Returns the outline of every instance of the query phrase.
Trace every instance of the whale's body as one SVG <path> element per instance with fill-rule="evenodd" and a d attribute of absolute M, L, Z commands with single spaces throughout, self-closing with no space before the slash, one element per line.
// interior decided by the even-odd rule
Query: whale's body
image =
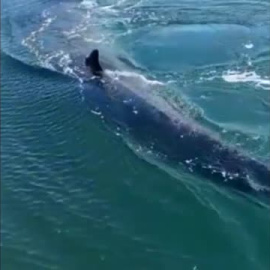
<path fill-rule="evenodd" d="M 93 79 L 91 89 L 84 92 L 88 101 L 93 103 L 103 115 L 115 123 L 121 128 L 127 130 L 130 135 L 140 143 L 152 149 L 160 155 L 164 159 L 171 162 L 184 165 L 189 171 L 200 175 L 214 182 L 224 185 L 241 192 L 252 195 L 260 195 L 266 198 L 269 196 L 270 186 L 270 171 L 267 165 L 249 157 L 233 147 L 225 144 L 201 128 L 188 121 L 178 114 L 174 114 L 172 110 L 162 108 L 162 104 L 157 104 L 148 100 L 137 94 L 138 91 L 132 91 L 132 87 L 137 87 L 136 84 L 130 84 L 110 77 L 103 71 L 98 59 L 98 52 L 96 49 L 86 60 L 86 66 L 89 66 L 93 74 L 97 76 Z M 167 107 L 166 102 L 163 107 Z"/>

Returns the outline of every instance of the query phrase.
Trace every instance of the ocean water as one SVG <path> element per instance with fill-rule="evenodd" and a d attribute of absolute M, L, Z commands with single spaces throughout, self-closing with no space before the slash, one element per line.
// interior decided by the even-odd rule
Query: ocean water
<path fill-rule="evenodd" d="M 188 117 L 218 136 L 222 141 L 236 145 L 253 158 L 269 162 L 270 124 L 270 49 L 270 2 L 263 0 L 204 1 L 156 0 L 86 0 L 82 1 L 24 0 L 1 0 L 1 269 L 135 269 L 188 269 L 192 270 L 239 269 L 269 270 L 270 226 L 269 205 L 260 206 L 249 199 L 212 184 L 196 175 L 160 162 L 154 152 L 140 145 L 103 121 L 102 115 L 91 109 L 85 99 L 84 81 L 88 77 L 83 71 L 84 58 L 94 48 L 100 49 L 103 60 L 120 70 L 122 75 L 137 86 L 138 93 L 143 89 L 152 96 L 157 95 Z"/>

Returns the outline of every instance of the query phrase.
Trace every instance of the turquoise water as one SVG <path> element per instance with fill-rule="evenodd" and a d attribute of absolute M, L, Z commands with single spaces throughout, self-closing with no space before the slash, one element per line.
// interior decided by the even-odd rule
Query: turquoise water
<path fill-rule="evenodd" d="M 85 101 L 82 80 L 86 75 L 80 72 L 84 57 L 94 48 L 99 48 L 107 61 L 126 73 L 130 81 L 134 80 L 139 86 L 157 94 L 226 142 L 236 145 L 250 156 L 267 162 L 269 158 L 270 103 L 269 98 L 270 83 L 269 18 L 270 5 L 268 1 L 178 1 L 134 0 L 74 1 L 2 0 L 1 5 L 1 181 L 1 269 L 198 269 L 269 269 L 270 218 L 268 205 L 261 207 L 243 197 L 211 184 L 195 175 L 159 162 L 155 154 L 106 124 L 101 117 L 91 110 Z"/>

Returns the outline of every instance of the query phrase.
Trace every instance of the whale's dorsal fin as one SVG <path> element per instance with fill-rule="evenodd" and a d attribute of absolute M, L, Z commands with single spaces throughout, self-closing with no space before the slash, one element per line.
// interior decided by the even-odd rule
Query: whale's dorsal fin
<path fill-rule="evenodd" d="M 103 70 L 99 62 L 99 51 L 96 49 L 91 52 L 91 53 L 85 60 L 85 65 L 89 67 L 94 75 L 101 76 Z"/>

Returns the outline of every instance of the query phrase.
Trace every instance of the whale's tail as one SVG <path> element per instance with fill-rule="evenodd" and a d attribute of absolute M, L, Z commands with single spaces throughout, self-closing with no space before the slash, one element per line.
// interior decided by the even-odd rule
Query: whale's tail
<path fill-rule="evenodd" d="M 91 53 L 85 60 L 85 65 L 88 67 L 90 67 L 91 71 L 94 74 L 92 75 L 101 76 L 102 74 L 102 72 L 103 70 L 99 62 L 99 51 L 96 49 L 91 52 Z"/>

